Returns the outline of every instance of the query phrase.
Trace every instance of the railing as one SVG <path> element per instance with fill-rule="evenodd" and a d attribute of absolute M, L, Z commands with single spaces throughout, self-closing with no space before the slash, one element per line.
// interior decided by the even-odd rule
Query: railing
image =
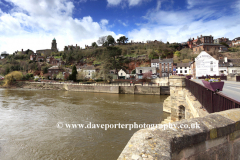
<path fill-rule="evenodd" d="M 240 82 L 240 76 L 236 76 L 236 81 L 239 82 Z"/>
<path fill-rule="evenodd" d="M 208 78 L 220 78 L 222 80 L 227 80 L 227 76 L 208 76 Z M 203 77 L 198 77 L 198 79 L 205 79 L 207 77 L 205 76 L 201 76 Z"/>
<path fill-rule="evenodd" d="M 193 81 L 189 80 L 190 79 L 185 79 L 186 87 L 191 93 L 191 94 L 195 96 L 195 97 L 209 113 L 212 113 L 226 110 L 236 108 L 240 108 L 240 102 L 239 102 L 224 95 L 219 92 L 217 93 L 212 91 L 208 89 L 202 85 Z"/>

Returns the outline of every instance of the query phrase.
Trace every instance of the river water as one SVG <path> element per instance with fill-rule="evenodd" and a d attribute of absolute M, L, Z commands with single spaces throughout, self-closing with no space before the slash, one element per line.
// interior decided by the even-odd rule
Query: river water
<path fill-rule="evenodd" d="M 41 159 L 45 160 L 49 159 L 70 160 L 116 160 L 131 137 L 138 129 L 128 129 L 110 128 L 107 130 L 94 128 L 68 128 L 65 124 L 85 124 L 85 126 L 89 124 L 132 124 L 136 121 L 136 124 L 156 124 L 161 122 L 167 116 L 162 110 L 163 102 L 168 96 L 138 95 L 93 93 L 46 90 L 14 90 L 0 89 L 0 160 L 24 160 Z"/>

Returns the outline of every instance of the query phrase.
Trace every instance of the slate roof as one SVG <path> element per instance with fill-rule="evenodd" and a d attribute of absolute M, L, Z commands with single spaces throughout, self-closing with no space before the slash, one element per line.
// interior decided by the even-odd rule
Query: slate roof
<path fill-rule="evenodd" d="M 240 59 L 227 59 L 227 62 L 224 62 L 224 59 L 220 59 L 219 62 L 219 66 L 222 67 L 240 67 Z"/>
<path fill-rule="evenodd" d="M 158 62 L 160 63 L 167 63 L 172 62 L 173 64 L 173 58 L 168 58 L 170 59 L 163 59 Z"/>
<path fill-rule="evenodd" d="M 159 59 L 153 59 L 152 58 L 151 63 L 159 63 Z"/>
<path fill-rule="evenodd" d="M 189 67 L 191 65 L 188 63 L 177 63 L 176 67 Z"/>

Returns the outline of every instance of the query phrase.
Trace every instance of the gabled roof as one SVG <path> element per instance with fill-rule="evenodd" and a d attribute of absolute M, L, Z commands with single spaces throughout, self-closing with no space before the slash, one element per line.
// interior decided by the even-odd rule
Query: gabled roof
<path fill-rule="evenodd" d="M 224 61 L 224 59 L 220 59 L 219 62 L 219 66 L 224 67 L 224 66 L 233 67 L 240 67 L 240 59 L 227 59 L 227 62 Z"/>
<path fill-rule="evenodd" d="M 160 63 L 165 63 L 172 62 L 173 64 L 173 58 L 168 58 L 170 59 L 163 59 L 158 62 Z"/>
<path fill-rule="evenodd" d="M 191 65 L 188 63 L 177 63 L 176 67 L 189 67 Z"/>
<path fill-rule="evenodd" d="M 151 63 L 159 63 L 159 59 L 153 59 L 152 58 Z"/>

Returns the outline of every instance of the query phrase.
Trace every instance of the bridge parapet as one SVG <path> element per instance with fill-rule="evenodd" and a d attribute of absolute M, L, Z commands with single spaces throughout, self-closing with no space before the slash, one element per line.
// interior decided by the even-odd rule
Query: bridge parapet
<path fill-rule="evenodd" d="M 186 87 L 185 76 L 171 76 L 169 79 L 170 95 L 164 102 L 163 107 L 163 111 L 171 114 L 171 120 L 174 121 L 178 121 L 182 119 L 189 119 L 191 118 L 204 116 L 209 113 L 205 112 L 207 111 L 200 111 L 200 109 L 201 105 L 198 102 L 185 87 Z"/>
<path fill-rule="evenodd" d="M 229 110 L 210 114 L 204 117 L 200 117 L 181 121 L 172 123 L 171 126 L 164 128 L 154 128 L 142 129 L 136 132 L 131 138 L 117 160 L 139 159 L 152 160 L 152 159 L 156 160 L 187 159 L 204 159 L 208 160 L 229 159 L 239 159 L 240 155 L 240 109 L 233 109 Z M 195 128 L 182 128 L 179 126 L 183 124 L 189 126 L 193 124 L 198 124 L 199 127 Z"/>

